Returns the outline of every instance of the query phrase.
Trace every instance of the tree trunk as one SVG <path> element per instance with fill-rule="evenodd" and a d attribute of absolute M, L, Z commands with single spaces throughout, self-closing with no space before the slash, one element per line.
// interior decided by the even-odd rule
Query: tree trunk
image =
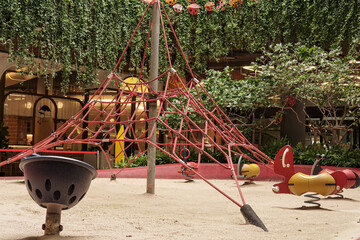
<path fill-rule="evenodd" d="M 303 111 L 303 103 L 296 101 L 295 105 L 292 107 L 296 114 L 290 109 L 285 109 L 284 112 L 283 118 L 280 127 L 280 134 L 281 138 L 286 137 L 289 141 L 292 147 L 296 145 L 300 142 L 304 147 L 305 143 L 305 115 Z M 299 119 L 301 122 L 298 121 L 298 117 Z M 297 114 L 298 116 L 295 115 Z"/>

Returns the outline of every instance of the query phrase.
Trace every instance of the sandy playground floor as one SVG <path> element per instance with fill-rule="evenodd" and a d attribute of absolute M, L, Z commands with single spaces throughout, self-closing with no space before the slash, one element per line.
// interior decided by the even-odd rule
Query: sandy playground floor
<path fill-rule="evenodd" d="M 80 203 L 69 210 L 62 211 L 62 223 L 64 230 L 57 239 L 121 239 L 136 240 L 153 239 L 157 240 L 190 239 L 223 240 L 240 239 L 303 239 L 360 239 L 360 188 L 344 191 L 344 199 L 326 199 L 322 197 L 321 204 L 322 209 L 299 210 L 306 198 L 292 195 L 277 195 L 271 192 L 272 182 L 260 182 L 242 187 L 245 198 L 270 231 L 266 232 L 259 228 L 251 225 L 246 225 L 238 207 L 201 180 L 186 183 L 182 180 L 156 180 L 156 195 L 145 194 L 146 184 L 146 179 L 123 179 L 119 178 L 115 182 L 108 179 L 97 179 L 93 180 L 88 193 Z M 0 239 L 44 239 L 41 227 L 44 222 L 46 209 L 39 207 L 29 196 L 22 180 L 2 180 L 0 184 Z M 213 182 L 222 190 L 239 199 L 234 180 L 214 180 Z"/>

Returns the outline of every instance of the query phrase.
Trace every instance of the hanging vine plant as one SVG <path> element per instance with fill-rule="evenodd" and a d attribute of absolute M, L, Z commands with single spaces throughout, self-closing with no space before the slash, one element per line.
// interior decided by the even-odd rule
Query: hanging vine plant
<path fill-rule="evenodd" d="M 19 67 L 26 66 L 36 74 L 56 73 L 60 68 L 62 73 L 62 88 L 65 93 L 71 72 L 77 71 L 77 83 L 85 88 L 96 80 L 97 69 L 112 70 L 115 64 L 147 6 L 142 0 L 123 0 L 119 1 L 105 0 L 45 0 L 41 1 L 25 0 L 12 0 L 10 1 L 0 1 L 0 43 L 9 54 L 9 61 L 16 62 Z M 205 6 L 208 0 L 195 1 L 200 7 L 198 15 L 192 15 L 187 11 L 175 12 L 172 5 L 163 2 L 183 48 L 194 69 L 199 72 L 205 72 L 209 60 L 225 56 L 232 50 L 258 51 L 271 44 L 294 42 L 310 43 L 325 48 L 335 45 L 342 46 L 345 51 L 358 46 L 360 35 L 360 6 L 355 0 L 324 1 L 282 0 L 245 0 L 233 7 L 226 0 L 226 10 L 206 11 Z M 130 47 L 127 57 L 133 70 L 138 72 L 143 52 L 149 24 L 142 24 Z M 186 71 L 178 47 L 170 48 L 174 64 L 180 71 Z M 161 50 L 160 68 L 167 68 L 165 49 Z M 185 7 L 191 4 L 188 0 L 179 0 L 175 2 Z M 166 25 L 170 46 L 174 46 L 169 29 Z M 150 23 L 150 14 L 145 17 L 144 23 Z M 213 1 L 216 7 L 219 1 Z M 123 62 L 120 69 L 127 63 Z"/>

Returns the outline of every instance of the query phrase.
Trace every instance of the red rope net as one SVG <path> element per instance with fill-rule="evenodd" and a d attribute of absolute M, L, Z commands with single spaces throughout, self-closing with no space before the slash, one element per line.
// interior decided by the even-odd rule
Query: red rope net
<path fill-rule="evenodd" d="M 121 157 L 127 166 L 147 152 L 147 146 L 151 144 L 155 146 L 157 150 L 166 154 L 201 178 L 240 207 L 243 206 L 231 198 L 198 173 L 196 169 L 190 168 L 188 164 L 182 160 L 181 149 L 185 147 L 191 149 L 193 153 L 197 154 L 197 166 L 200 167 L 202 157 L 204 156 L 226 169 L 234 176 L 236 176 L 233 165 L 233 157 L 240 155 L 258 164 L 272 163 L 271 159 L 249 142 L 212 99 L 203 87 L 200 81 L 195 78 L 164 8 L 161 1 L 159 5 L 160 18 L 169 65 L 168 69 L 162 73 L 155 79 L 144 82 L 140 80 L 136 81 L 130 81 L 119 76 L 116 71 L 151 4 L 147 8 L 113 71 L 108 76 L 81 110 L 48 137 L 25 151 L 1 163 L 0 166 L 10 163 L 34 153 L 67 143 L 76 143 L 92 145 L 101 149 L 104 153 L 110 169 L 117 175 L 123 170 L 112 168 L 112 162 Z M 172 65 L 164 25 L 163 14 L 166 19 L 190 73 L 192 80 L 186 83 L 180 77 Z M 156 102 L 158 106 L 156 118 L 149 118 L 149 111 L 147 107 L 150 102 Z M 164 80 L 162 91 L 154 91 L 149 83 L 159 79 Z M 155 144 L 148 140 L 154 134 L 167 136 L 167 140 Z M 226 157 L 227 163 L 221 163 L 206 150 L 216 151 Z M 146 47 L 141 64 L 141 70 L 137 79 L 141 79 L 144 65 L 146 52 Z M 236 177 L 234 178 L 244 205 L 245 203 Z M 155 120 L 157 124 L 152 129 L 148 128 L 149 122 Z M 122 149 L 113 155 L 116 144 Z M 147 48 L 150 34 L 148 34 L 146 42 Z M 145 130 L 139 131 L 139 126 L 143 126 Z M 124 129 L 120 135 L 119 131 L 120 127 Z M 103 147 L 106 142 L 108 147 Z M 150 20 L 149 33 L 151 28 Z"/>

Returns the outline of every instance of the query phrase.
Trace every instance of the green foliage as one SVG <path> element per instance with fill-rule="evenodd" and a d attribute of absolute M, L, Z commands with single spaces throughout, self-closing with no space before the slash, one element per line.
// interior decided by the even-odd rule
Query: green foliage
<path fill-rule="evenodd" d="M 160 151 L 157 151 L 156 158 L 156 163 L 157 165 L 166 164 L 177 163 L 176 160 L 175 160 L 171 157 L 165 153 Z"/>
<path fill-rule="evenodd" d="M 278 140 L 271 141 L 261 146 L 259 146 L 259 149 L 263 152 L 268 156 L 273 159 L 274 159 L 276 155 L 281 148 L 286 145 L 289 145 L 289 140 L 286 138 L 282 138 Z"/>
<path fill-rule="evenodd" d="M 160 151 L 157 151 L 156 156 L 156 165 L 167 164 L 176 163 L 176 161 L 168 155 Z M 132 167 L 147 166 L 147 156 L 148 155 L 144 154 L 140 156 L 135 160 L 131 163 L 130 163 L 128 167 Z M 115 168 L 123 168 L 133 159 L 137 157 L 136 155 L 132 155 L 129 157 L 129 161 L 126 161 L 124 158 L 122 161 L 121 160 L 119 164 L 115 165 Z"/>
<path fill-rule="evenodd" d="M 299 101 L 316 109 L 321 116 L 319 120 L 312 120 L 305 108 L 303 109 L 307 122 L 301 122 L 312 130 L 322 136 L 324 142 L 327 146 L 339 144 L 342 140 L 344 136 L 335 136 L 334 129 L 340 127 L 346 132 L 350 130 L 352 126 L 358 124 L 360 120 L 358 109 L 360 102 L 360 88 L 358 87 L 359 81 L 353 76 L 356 74 L 355 65 L 348 61 L 352 58 L 351 54 L 344 58 L 339 48 L 332 48 L 327 51 L 321 48 L 314 46 L 311 47 L 297 43 L 298 44 L 278 44 L 265 51 L 263 55 L 255 65 L 255 69 L 260 71 L 257 77 L 271 86 L 273 97 L 280 99 L 272 104 L 283 110 L 289 96 L 295 97 Z M 344 120 L 350 116 L 355 120 L 349 125 L 345 125 Z"/>
<path fill-rule="evenodd" d="M 123 50 L 147 5 L 139 0 L 123 0 L 119 1 L 107 0 L 53 0 L 33 1 L 13 0 L 0 2 L 0 45 L 5 46 L 9 53 L 9 61 L 16 61 L 19 67 L 27 66 L 30 71 L 38 74 L 45 73 L 55 73 L 54 69 L 58 68 L 62 69 L 63 91 L 66 92 L 71 71 L 82 69 L 77 75 L 77 82 L 83 86 L 91 85 L 95 80 L 98 69 L 112 70 L 120 54 Z M 249 51 L 258 51 L 272 44 L 301 42 L 328 48 L 333 45 L 342 46 L 345 51 L 356 50 L 360 37 L 360 4 L 354 0 L 325 1 L 281 0 L 264 0 L 260 1 L 244 0 L 242 4 L 234 8 L 228 5 L 226 11 L 206 12 L 203 7 L 207 0 L 198 0 L 197 3 L 202 7 L 199 14 L 195 16 L 189 14 L 186 8 L 190 3 L 186 0 L 177 0 L 185 7 L 179 15 L 173 11 L 172 7 L 163 1 L 166 10 L 178 36 L 180 43 L 194 70 L 204 73 L 208 61 L 226 55 L 233 49 Z M 150 14 L 147 14 L 125 57 L 130 60 L 130 67 L 138 72 L 146 39 Z M 181 52 L 174 46 L 175 40 L 170 31 L 169 27 L 165 24 L 170 50 L 170 54 L 175 68 L 180 72 L 186 72 L 186 64 L 181 58 Z M 161 48 L 160 69 L 168 69 L 166 50 Z M 33 61 L 35 56 L 44 60 L 40 62 Z M 122 61 L 121 72 L 126 63 Z M 147 59 L 151 52 L 147 51 Z"/>
<path fill-rule="evenodd" d="M 360 149 L 351 149 L 345 145 L 336 145 L 328 149 L 318 144 L 314 145 L 310 145 L 305 147 L 300 143 L 293 148 L 293 154 L 294 164 L 305 165 L 312 165 L 315 161 L 316 154 L 325 154 L 326 158 L 323 160 L 321 160 L 321 165 L 328 166 L 354 167 L 356 168 L 360 167 Z M 271 158 L 274 159 L 278 151 L 284 146 L 288 144 L 288 140 L 284 138 L 271 142 L 261 147 L 261 150 Z"/>
<path fill-rule="evenodd" d="M 4 125 L 4 122 L 1 122 L 0 127 L 0 149 L 7 149 L 8 147 L 9 140 L 8 137 L 9 136 L 8 127 Z"/>
<path fill-rule="evenodd" d="M 201 88 L 196 89 L 191 89 L 190 94 L 199 97 L 204 105 L 208 110 L 215 108 L 214 104 L 208 97 L 209 94 L 218 107 L 222 109 L 226 115 L 230 117 L 232 122 L 236 124 L 243 134 L 248 135 L 253 130 L 245 125 L 250 123 L 261 129 L 263 129 L 275 122 L 275 118 L 269 121 L 262 116 L 255 121 L 253 116 L 255 112 L 262 108 L 265 114 L 266 107 L 270 107 L 274 104 L 271 98 L 274 94 L 274 89 L 268 81 L 264 81 L 260 78 L 253 77 L 249 77 L 241 81 L 232 79 L 231 74 L 232 69 L 227 67 L 222 71 L 210 70 L 206 71 L 206 77 L 201 83 L 208 95 L 204 93 Z M 167 110 L 169 113 L 165 114 L 160 117 L 161 121 L 167 122 L 172 129 L 179 129 L 183 115 L 179 113 L 175 114 L 177 108 L 182 113 L 188 102 L 185 96 L 171 98 Z M 200 125 L 205 121 L 204 117 L 194 111 L 192 105 L 189 105 L 187 116 L 197 124 Z M 159 128 L 163 128 L 163 125 L 160 121 Z M 185 123 L 184 128 L 187 129 L 188 127 Z"/>
<path fill-rule="evenodd" d="M 206 150 L 207 153 L 209 154 L 218 161 L 222 163 L 227 163 L 227 160 L 225 155 L 219 151 Z M 214 161 L 207 156 L 208 155 L 202 154 L 201 162 L 210 163 L 214 163 Z M 197 158 L 192 161 L 197 161 L 198 154 L 192 154 L 194 155 L 192 156 Z M 238 160 L 234 155 L 233 158 L 233 162 L 237 162 Z"/>
<path fill-rule="evenodd" d="M 322 148 L 316 144 L 315 146 L 311 145 L 305 148 L 301 146 L 296 147 L 294 153 L 294 164 L 306 164 L 311 165 L 314 163 L 316 154 L 325 154 L 326 158 L 323 160 L 321 160 L 321 165 L 328 166 L 354 167 L 360 167 L 360 149 L 349 149 L 348 147 L 339 144 L 331 147 L 330 149 Z"/>
<path fill-rule="evenodd" d="M 233 118 L 234 123 L 248 123 L 252 120 L 252 116 L 255 111 L 261 107 L 266 106 L 271 106 L 272 103 L 269 97 L 273 95 L 273 89 L 268 81 L 262 81 L 262 79 L 253 77 L 249 77 L 240 81 L 231 79 L 231 69 L 227 66 L 222 72 L 213 70 L 206 71 L 207 76 L 203 83 L 205 89 L 216 103 L 220 107 L 225 110 L 227 115 Z M 207 104 L 211 104 L 209 101 Z"/>
<path fill-rule="evenodd" d="M 260 77 L 250 76 L 240 81 L 232 79 L 231 74 L 231 69 L 227 66 L 222 72 L 213 70 L 206 71 L 207 77 L 202 82 L 204 88 L 216 103 L 248 139 L 252 138 L 252 130 L 257 130 L 262 131 L 268 127 L 276 125 L 278 117 L 280 117 L 282 112 L 280 107 L 273 115 L 269 117 L 269 112 L 265 117 L 265 114 L 270 107 L 278 107 L 276 102 L 273 99 L 277 89 L 273 87 L 272 81 L 267 81 Z M 205 106 L 211 106 L 213 103 L 204 99 Z"/>
<path fill-rule="evenodd" d="M 137 159 L 135 160 L 126 167 L 131 167 L 146 166 L 147 164 L 147 156 L 148 155 L 144 154 L 138 157 L 134 155 L 129 156 L 129 161 L 128 161 L 124 159 L 119 162 L 119 164 L 117 164 L 113 167 L 118 168 L 123 168 L 132 160 L 137 157 Z"/>
<path fill-rule="evenodd" d="M 234 109 L 241 112 L 250 112 L 256 109 L 261 105 L 269 103 L 265 97 L 267 88 L 265 85 L 268 82 L 262 82 L 257 79 L 252 77 L 242 81 L 234 80 L 231 77 L 231 69 L 228 67 L 221 72 L 213 70 L 207 71 L 207 78 L 203 81 L 204 87 L 208 93 L 212 96 L 218 106 L 229 109 L 229 110 Z"/>
<path fill-rule="evenodd" d="M 169 164 L 177 163 L 178 162 L 165 153 L 160 151 L 157 151 L 156 156 L 156 165 Z M 146 166 L 147 164 L 147 155 L 143 154 L 131 163 L 128 167 L 133 167 Z M 205 151 L 220 162 L 223 163 L 227 163 L 227 160 L 225 155 L 218 151 L 214 152 L 210 150 Z M 197 162 L 198 160 L 198 152 L 193 151 L 195 150 L 190 150 L 190 155 L 189 159 L 186 160 L 188 161 Z M 213 159 L 212 161 L 207 155 L 203 154 L 202 153 L 201 162 L 204 163 L 213 163 Z M 130 161 L 122 160 L 119 164 L 115 165 L 115 168 L 124 168 L 129 162 Z M 137 157 L 136 155 L 131 155 L 128 160 L 131 160 Z M 235 155 L 233 158 L 234 163 L 237 163 L 238 159 Z"/>
<path fill-rule="evenodd" d="M 189 101 L 190 100 L 183 95 L 179 96 L 177 96 L 170 99 L 170 104 L 168 104 L 166 112 L 172 112 L 170 113 L 164 113 L 164 114 L 160 116 L 160 120 L 164 122 L 174 129 L 179 129 L 180 127 L 181 119 L 184 118 L 183 114 L 187 109 L 187 116 L 193 121 L 197 124 L 198 124 L 205 121 L 204 117 L 203 117 L 195 112 L 193 107 L 190 104 L 186 110 L 186 108 Z M 167 127 L 163 126 L 162 122 L 158 122 L 158 128 L 165 128 Z M 183 129 L 188 129 L 188 125 L 187 124 L 183 124 Z M 192 91 L 190 93 L 196 96 L 196 92 Z"/>

